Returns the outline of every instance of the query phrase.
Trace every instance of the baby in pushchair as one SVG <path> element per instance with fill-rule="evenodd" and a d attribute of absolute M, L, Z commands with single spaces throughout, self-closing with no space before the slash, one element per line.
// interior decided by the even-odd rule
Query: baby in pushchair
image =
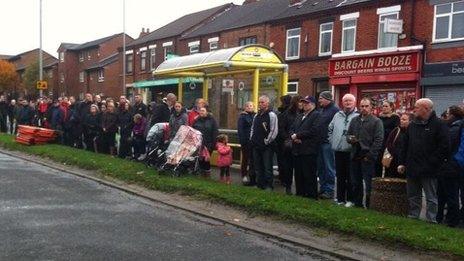
<path fill-rule="evenodd" d="M 188 126 L 182 125 L 179 129 L 174 138 L 173 138 L 165 152 L 166 160 L 165 164 L 162 166 L 162 170 L 172 170 L 174 175 L 179 176 L 185 173 L 196 174 L 198 170 L 198 156 L 202 143 L 202 134 L 198 131 Z"/>
<path fill-rule="evenodd" d="M 165 162 L 165 151 L 169 144 L 169 135 L 170 131 L 169 127 L 169 123 L 165 122 L 166 123 L 158 123 L 153 126 L 149 131 L 146 138 L 148 149 L 147 154 L 143 162 L 148 166 L 152 166 L 158 168 L 160 168 Z"/>

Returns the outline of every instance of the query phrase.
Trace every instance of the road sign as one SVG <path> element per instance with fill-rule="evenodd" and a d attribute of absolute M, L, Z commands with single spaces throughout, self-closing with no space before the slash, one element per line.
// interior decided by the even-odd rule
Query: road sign
<path fill-rule="evenodd" d="M 385 32 L 387 33 L 398 34 L 402 34 L 403 32 L 403 20 L 401 19 L 385 19 Z"/>
<path fill-rule="evenodd" d="M 37 81 L 37 89 L 40 90 L 44 90 L 48 89 L 48 85 L 47 81 Z"/>

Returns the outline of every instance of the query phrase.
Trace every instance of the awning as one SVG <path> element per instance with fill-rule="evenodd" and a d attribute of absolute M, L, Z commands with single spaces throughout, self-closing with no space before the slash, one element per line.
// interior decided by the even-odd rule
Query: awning
<path fill-rule="evenodd" d="M 180 82 L 179 81 L 180 78 L 165 78 L 167 79 L 150 80 L 135 82 L 134 85 L 135 88 L 149 88 L 163 86 L 172 85 L 176 85 Z M 190 82 L 198 83 L 202 83 L 203 79 L 201 78 L 187 77 L 186 78 L 182 78 L 182 82 L 185 83 L 192 83 Z"/>

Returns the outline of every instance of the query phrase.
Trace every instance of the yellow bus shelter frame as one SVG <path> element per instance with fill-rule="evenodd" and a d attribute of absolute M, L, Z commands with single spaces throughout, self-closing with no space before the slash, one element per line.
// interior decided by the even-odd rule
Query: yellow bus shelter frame
<path fill-rule="evenodd" d="M 222 76 L 232 76 L 240 74 L 253 74 L 252 99 L 253 103 L 257 106 L 259 92 L 260 76 L 266 76 L 281 75 L 281 82 L 278 91 L 279 96 L 287 94 L 288 74 L 288 65 L 283 63 L 283 60 L 272 50 L 265 46 L 259 45 L 249 45 L 244 46 L 185 56 L 172 58 L 163 62 L 153 73 L 155 78 L 179 78 L 178 91 L 179 101 L 183 100 L 183 77 L 198 77 L 203 78 L 203 89 L 202 91 L 203 99 L 208 100 L 209 79 Z"/>

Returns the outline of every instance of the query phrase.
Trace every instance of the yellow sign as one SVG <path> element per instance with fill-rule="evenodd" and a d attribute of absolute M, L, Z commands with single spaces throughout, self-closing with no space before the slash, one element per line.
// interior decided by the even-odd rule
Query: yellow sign
<path fill-rule="evenodd" d="M 262 47 L 256 46 L 251 46 L 242 50 L 234 55 L 231 60 L 233 61 L 248 62 L 272 63 L 276 63 L 278 64 L 282 63 L 282 62 L 278 56 L 272 51 Z"/>
<path fill-rule="evenodd" d="M 44 90 L 48 89 L 48 85 L 47 81 L 37 81 L 37 89 L 40 90 Z"/>

